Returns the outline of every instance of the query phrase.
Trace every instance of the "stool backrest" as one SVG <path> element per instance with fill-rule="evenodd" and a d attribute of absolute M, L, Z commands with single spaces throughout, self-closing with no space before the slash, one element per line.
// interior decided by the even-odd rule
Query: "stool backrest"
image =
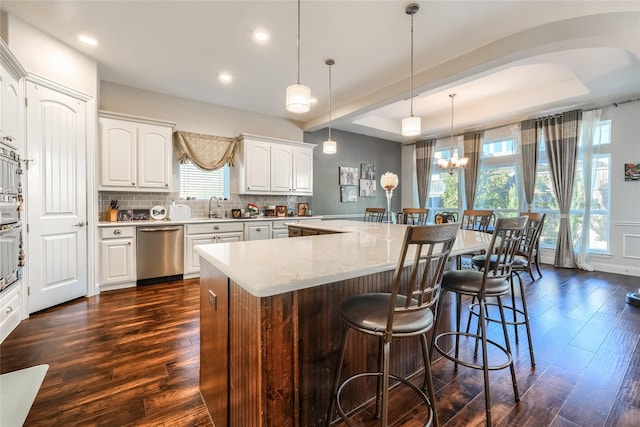
<path fill-rule="evenodd" d="M 493 210 L 465 210 L 463 213 L 463 217 L 461 223 L 461 228 L 464 229 L 487 232 L 488 228 L 492 223 L 493 218 Z"/>
<path fill-rule="evenodd" d="M 406 230 L 402 247 L 396 268 L 391 292 L 392 296 L 388 314 L 387 331 L 391 331 L 393 327 L 394 316 L 401 312 L 430 309 L 436 302 L 440 292 L 440 285 L 443 273 L 446 267 L 450 252 L 458 233 L 459 223 L 422 226 L 409 226 Z M 411 259 L 412 263 L 409 268 L 405 268 L 405 264 Z"/>
<path fill-rule="evenodd" d="M 385 213 L 386 209 L 384 208 L 366 208 L 365 211 L 364 221 L 367 222 L 376 222 L 381 223 L 383 220 Z"/>
<path fill-rule="evenodd" d="M 483 288 L 487 278 L 502 278 L 506 279 L 510 276 L 512 267 L 513 260 L 520 246 L 521 240 L 524 234 L 525 228 L 529 217 L 523 216 L 512 218 L 502 218 L 497 220 L 490 244 L 485 253 L 492 255 L 485 257 Z"/>
<path fill-rule="evenodd" d="M 531 259 L 534 253 L 538 248 L 540 237 L 546 216 L 546 214 L 533 212 L 521 212 L 519 216 L 524 216 L 528 217 L 528 222 L 518 250 L 517 255 Z"/>

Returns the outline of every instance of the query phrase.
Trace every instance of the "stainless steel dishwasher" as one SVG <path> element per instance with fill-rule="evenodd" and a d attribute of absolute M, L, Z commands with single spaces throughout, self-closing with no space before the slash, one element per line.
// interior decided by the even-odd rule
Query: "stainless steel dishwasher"
<path fill-rule="evenodd" d="M 173 276 L 182 276 L 184 271 L 184 263 L 183 265 L 184 254 L 183 225 L 178 226 L 141 226 L 137 227 L 137 239 L 136 243 L 137 247 L 136 255 L 137 271 L 137 283 L 143 283 L 157 282 L 170 277 L 173 279 L 182 278 Z"/>

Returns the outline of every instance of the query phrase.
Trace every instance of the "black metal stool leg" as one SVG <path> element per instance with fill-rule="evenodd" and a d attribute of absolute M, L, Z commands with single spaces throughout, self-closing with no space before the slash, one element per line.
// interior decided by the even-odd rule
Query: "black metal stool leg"
<path fill-rule="evenodd" d="M 485 321 L 485 316 L 484 307 L 485 303 L 484 298 L 479 298 L 480 309 L 479 312 L 479 320 L 478 320 L 480 328 L 483 364 L 484 389 L 485 395 L 485 407 L 487 427 L 491 427 L 491 403 L 489 374 L 487 340 L 487 329 Z"/>
<path fill-rule="evenodd" d="M 501 297 L 497 297 L 498 304 L 500 312 L 502 327 L 505 341 L 505 345 L 508 355 L 511 360 L 509 366 L 512 378 L 512 383 L 516 402 L 520 401 L 519 395 L 516 376 L 514 363 L 510 344 L 506 325 L 504 309 Z"/>
<path fill-rule="evenodd" d="M 435 401 L 435 392 L 432 377 L 430 362 L 430 358 L 427 349 L 427 345 L 426 334 L 422 334 L 420 338 L 423 351 L 423 355 L 425 367 L 425 383 L 423 387 L 426 392 L 430 402 L 433 409 L 433 420 L 432 427 L 439 427 Z M 435 336 L 435 327 L 433 333 Z"/>

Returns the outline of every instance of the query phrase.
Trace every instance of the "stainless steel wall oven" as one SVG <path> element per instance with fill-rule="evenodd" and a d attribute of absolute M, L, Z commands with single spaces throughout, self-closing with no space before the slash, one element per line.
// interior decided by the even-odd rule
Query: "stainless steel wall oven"
<path fill-rule="evenodd" d="M 3 138 L 0 142 L 0 292 L 19 280 L 22 274 L 22 268 L 24 264 L 24 256 L 22 236 L 21 206 L 22 196 L 20 159 L 15 147 L 10 146 Z"/>

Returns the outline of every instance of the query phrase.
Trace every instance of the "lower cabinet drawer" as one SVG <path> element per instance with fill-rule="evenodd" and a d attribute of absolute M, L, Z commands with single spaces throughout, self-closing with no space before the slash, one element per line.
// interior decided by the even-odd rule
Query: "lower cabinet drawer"
<path fill-rule="evenodd" d="M 8 291 L 8 294 L 2 296 L 2 302 L 0 310 L 0 342 L 4 340 L 9 334 L 21 321 L 20 286 L 18 283 L 14 288 Z"/>

